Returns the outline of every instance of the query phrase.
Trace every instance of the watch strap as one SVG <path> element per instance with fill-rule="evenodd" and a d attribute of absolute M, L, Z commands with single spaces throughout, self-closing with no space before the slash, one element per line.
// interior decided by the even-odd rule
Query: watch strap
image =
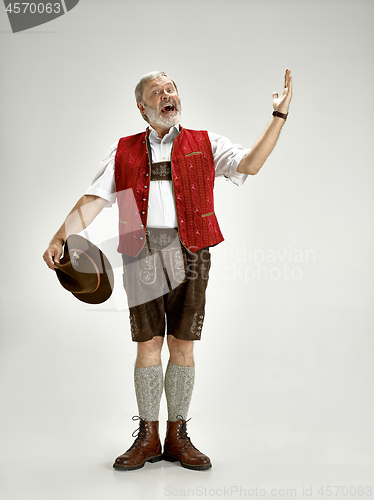
<path fill-rule="evenodd" d="M 287 119 L 288 113 L 286 114 L 282 113 L 278 111 L 274 110 L 272 114 L 274 116 L 280 117 L 281 118 L 285 120 Z"/>

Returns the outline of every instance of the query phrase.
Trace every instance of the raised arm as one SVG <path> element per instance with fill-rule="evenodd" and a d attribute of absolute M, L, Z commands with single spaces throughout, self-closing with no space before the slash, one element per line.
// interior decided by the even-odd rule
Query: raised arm
<path fill-rule="evenodd" d="M 63 251 L 63 246 L 66 240 L 69 235 L 78 233 L 88 226 L 107 204 L 107 200 L 93 195 L 83 195 L 70 212 L 62 225 L 52 239 L 46 251 L 44 252 L 43 257 L 48 267 L 53 270 L 55 267 L 54 262 L 60 263 L 59 261 Z"/>
<path fill-rule="evenodd" d="M 280 134 L 280 132 L 285 122 L 284 118 L 273 116 L 267 127 L 254 146 L 241 161 L 238 166 L 237 172 L 253 175 L 257 174 L 274 148 Z M 287 115 L 292 95 L 292 78 L 290 69 L 287 69 L 285 73 L 284 87 L 282 96 L 279 99 L 277 91 L 273 93 L 273 106 L 274 110 Z"/>

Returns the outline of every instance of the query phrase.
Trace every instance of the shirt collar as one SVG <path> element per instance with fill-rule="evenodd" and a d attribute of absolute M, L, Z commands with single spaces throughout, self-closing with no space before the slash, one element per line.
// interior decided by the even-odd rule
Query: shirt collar
<path fill-rule="evenodd" d="M 180 127 L 179 123 L 169 129 L 169 132 L 164 138 L 169 136 L 170 137 L 176 136 L 179 132 L 180 131 Z M 155 131 L 151 125 L 148 126 L 148 127 L 150 131 L 149 136 L 150 138 L 159 140 L 160 142 L 161 140 L 158 136 L 158 135 L 156 131 Z"/>

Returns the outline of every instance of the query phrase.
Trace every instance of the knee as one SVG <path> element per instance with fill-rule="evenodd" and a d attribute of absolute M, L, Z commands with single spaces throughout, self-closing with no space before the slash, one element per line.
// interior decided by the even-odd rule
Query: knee
<path fill-rule="evenodd" d="M 193 341 L 183 340 L 178 339 L 171 335 L 168 335 L 167 338 L 168 347 L 171 354 L 189 357 L 187 356 L 192 356 L 193 352 L 193 347 L 194 343 Z"/>
<path fill-rule="evenodd" d="M 143 355 L 157 355 L 161 353 L 164 338 L 160 336 L 157 336 L 152 339 L 148 341 L 141 342 L 137 342 L 138 354 Z"/>

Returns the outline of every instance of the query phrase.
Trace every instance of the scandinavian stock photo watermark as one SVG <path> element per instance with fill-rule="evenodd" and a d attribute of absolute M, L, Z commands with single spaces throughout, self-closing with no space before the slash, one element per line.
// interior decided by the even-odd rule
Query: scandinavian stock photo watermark
<path fill-rule="evenodd" d="M 308 273 L 317 260 L 316 251 L 312 248 L 299 248 L 291 244 L 270 248 L 258 248 L 246 242 L 228 247 L 225 243 L 216 248 L 202 249 L 191 248 L 188 252 L 179 238 L 177 229 L 157 228 L 157 237 L 154 241 L 154 229 L 145 227 L 137 210 L 132 190 L 126 190 L 116 195 L 122 196 L 127 203 L 134 207 L 134 224 L 125 224 L 121 221 L 107 232 L 104 240 L 95 242 L 108 258 L 115 274 L 113 297 L 119 311 L 126 309 L 128 304 L 132 307 L 154 299 L 163 295 L 166 289 L 172 290 L 185 281 L 197 279 L 201 281 L 216 280 L 221 283 L 231 281 L 249 286 L 255 281 L 281 281 L 285 283 L 298 282 Z M 66 235 L 82 233 L 87 239 L 91 240 L 87 227 L 95 211 L 94 202 L 90 202 L 69 214 L 65 222 Z M 131 249 L 136 259 L 123 259 L 119 251 L 122 242 L 131 243 Z M 139 277 L 140 288 L 128 284 L 134 282 L 134 275 Z M 124 294 L 124 287 L 127 292 L 127 300 Z"/>
<path fill-rule="evenodd" d="M 137 264 L 131 263 L 114 267 L 117 277 L 117 282 L 126 283 L 126 275 L 132 275 L 134 266 L 139 266 L 138 273 L 143 284 L 141 293 L 137 294 L 131 293 L 131 306 L 138 305 L 146 300 L 151 300 L 161 295 L 160 290 L 167 286 L 167 282 L 161 271 L 164 265 L 171 276 L 182 275 L 180 281 L 170 280 L 169 285 L 173 289 L 186 279 L 192 280 L 197 279 L 218 281 L 222 287 L 224 282 L 233 281 L 246 287 L 253 286 L 257 282 L 278 282 L 289 283 L 302 281 L 310 268 L 316 261 L 316 250 L 295 248 L 291 245 L 282 249 L 263 249 L 255 248 L 249 244 L 244 244 L 234 250 L 230 249 L 210 249 L 211 259 L 211 266 L 208 274 L 202 274 L 201 269 L 197 272 L 195 266 L 196 258 L 194 254 L 189 257 L 190 262 L 183 264 L 183 255 L 182 248 L 169 251 L 167 247 L 162 251 L 163 262 L 161 262 L 159 252 L 150 250 Z M 116 286 L 112 294 L 118 310 L 126 308 L 129 297 L 125 298 L 123 287 Z M 116 259 L 114 252 L 109 250 L 113 243 L 104 242 L 100 245 L 104 248 L 109 259 L 114 263 Z M 163 280 L 162 287 L 158 289 L 153 286 L 147 286 L 147 282 L 152 283 L 157 275 L 157 281 Z M 204 253 L 201 259 L 204 260 Z"/>
<path fill-rule="evenodd" d="M 211 275 L 223 280 L 240 280 L 247 284 L 254 280 L 300 280 L 303 276 L 303 271 L 306 265 L 312 264 L 316 262 L 316 253 L 314 249 L 306 249 L 294 248 L 290 243 L 287 248 L 269 249 L 254 248 L 251 244 L 244 244 L 234 250 L 230 249 L 226 249 L 222 251 L 216 256 L 215 261 L 216 266 L 211 271 Z"/>

